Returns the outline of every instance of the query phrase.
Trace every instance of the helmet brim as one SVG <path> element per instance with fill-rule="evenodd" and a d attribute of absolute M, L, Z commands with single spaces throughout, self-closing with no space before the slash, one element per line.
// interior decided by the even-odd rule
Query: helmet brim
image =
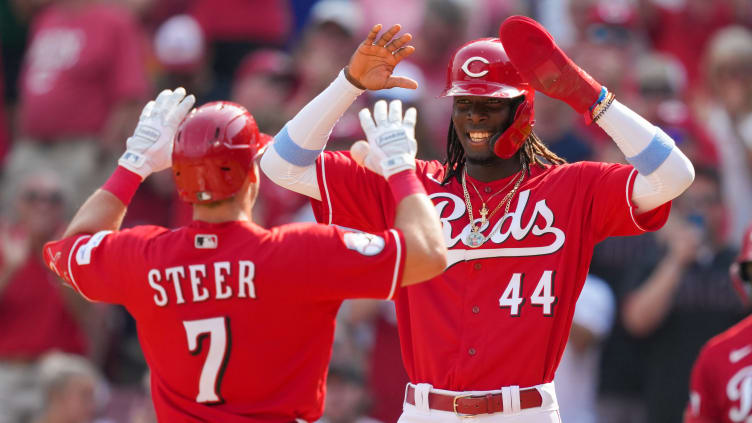
<path fill-rule="evenodd" d="M 481 82 L 457 81 L 452 83 L 451 87 L 442 92 L 440 97 L 461 96 L 477 96 L 503 98 L 514 98 L 525 95 L 528 91 L 520 88 L 504 84 L 500 84 L 486 81 Z"/>

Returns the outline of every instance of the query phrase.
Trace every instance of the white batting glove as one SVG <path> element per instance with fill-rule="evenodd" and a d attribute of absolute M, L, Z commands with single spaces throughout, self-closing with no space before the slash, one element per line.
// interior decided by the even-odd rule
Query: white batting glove
<path fill-rule="evenodd" d="M 160 93 L 155 100 L 149 102 L 143 109 L 133 135 L 126 140 L 126 152 L 120 157 L 118 164 L 146 179 L 150 174 L 170 167 L 174 136 L 180 123 L 195 103 L 195 97 L 191 95 L 186 96 L 185 88 L 179 87 L 175 91 L 165 90 Z"/>
<path fill-rule="evenodd" d="M 380 99 L 374 106 L 373 120 L 370 111 L 366 108 L 362 109 L 359 114 L 361 125 L 369 142 L 362 141 L 356 142 L 351 148 L 351 155 L 355 161 L 373 171 L 387 178 L 394 174 L 410 169 L 415 169 L 415 158 L 417 151 L 417 143 L 415 139 L 416 109 L 411 107 L 402 118 L 402 104 L 400 100 L 392 100 L 387 111 L 387 102 Z"/>

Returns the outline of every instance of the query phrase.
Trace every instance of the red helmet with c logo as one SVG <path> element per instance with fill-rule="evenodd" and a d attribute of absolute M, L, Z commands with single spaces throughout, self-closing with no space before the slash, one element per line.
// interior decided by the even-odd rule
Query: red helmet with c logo
<path fill-rule="evenodd" d="M 532 131 L 534 123 L 534 89 L 523 80 L 512 64 L 498 38 L 483 38 L 466 43 L 455 52 L 448 67 L 445 89 L 440 96 L 478 96 L 502 98 L 513 98 L 524 97 L 516 110 L 513 121 L 499 138 L 494 146 L 495 153 L 502 158 L 508 158 L 516 153 Z"/>
<path fill-rule="evenodd" d="M 264 151 L 272 137 L 259 132 L 257 125 L 252 115 L 240 105 L 230 102 L 211 102 L 193 110 L 181 123 L 176 134 L 172 156 L 172 169 L 177 188 L 181 199 L 190 203 L 207 203 L 226 199 L 238 192 L 249 175 L 255 182 L 254 159 Z"/>

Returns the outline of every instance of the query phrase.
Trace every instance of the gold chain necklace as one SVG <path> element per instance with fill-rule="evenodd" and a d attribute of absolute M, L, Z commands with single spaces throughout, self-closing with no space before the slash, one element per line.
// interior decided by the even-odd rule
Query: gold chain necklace
<path fill-rule="evenodd" d="M 487 238 L 479 232 L 480 228 L 487 222 L 486 217 L 487 210 L 484 203 L 481 212 L 481 225 L 476 227 L 473 216 L 472 207 L 469 193 L 467 189 L 466 174 L 466 169 L 463 169 L 462 184 L 463 192 L 470 222 L 471 229 L 465 239 L 465 243 L 472 248 L 477 248 L 485 242 Z M 505 215 L 508 214 L 512 199 L 519 188 L 524 178 L 525 172 L 524 166 L 519 175 L 512 190 L 508 193 L 503 198 L 492 212 L 488 216 L 489 220 L 505 203 Z M 500 192 L 507 187 L 504 187 Z"/>
<path fill-rule="evenodd" d="M 479 213 L 481 214 L 481 222 L 480 227 L 482 227 L 495 213 L 499 208 L 503 201 L 499 203 L 496 208 L 492 211 L 490 215 L 488 213 L 488 209 L 486 205 L 486 201 L 490 202 L 491 199 L 508 188 L 515 180 L 514 178 L 511 178 L 509 182 L 501 189 L 490 196 L 485 201 L 476 186 L 471 181 L 469 182 L 475 191 L 482 202 L 482 207 Z M 466 174 L 466 169 L 463 169 L 464 174 L 463 177 L 464 179 Z"/>

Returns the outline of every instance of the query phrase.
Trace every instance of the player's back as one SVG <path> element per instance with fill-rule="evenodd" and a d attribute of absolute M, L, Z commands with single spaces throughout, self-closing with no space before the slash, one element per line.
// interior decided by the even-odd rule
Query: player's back
<path fill-rule="evenodd" d="M 266 230 L 248 222 L 203 223 L 194 221 L 190 226 L 171 231 L 161 227 L 143 226 L 116 232 L 104 231 L 91 235 L 77 235 L 46 245 L 45 252 L 49 266 L 88 299 L 124 305 L 137 321 L 139 339 L 151 371 L 153 397 L 159 421 L 288 422 L 299 418 L 312 422 L 320 417 L 323 407 L 326 369 L 330 358 L 335 316 L 343 298 L 391 298 L 398 290 L 399 274 L 404 263 L 404 244 L 400 234 L 392 229 L 377 235 L 349 232 L 333 226 L 297 224 Z"/>
<path fill-rule="evenodd" d="M 279 231 L 269 232 L 252 225 L 232 222 L 218 225 L 196 224 L 155 237 L 144 252 L 144 266 L 134 263 L 131 301 L 126 305 L 137 321 L 140 340 L 151 370 L 155 401 L 165 401 L 189 410 L 198 403 L 226 405 L 212 407 L 223 420 L 228 418 L 220 412 L 226 408 L 234 413 L 273 416 L 300 399 L 300 412 L 311 405 L 306 399 L 322 396 L 323 381 L 320 376 L 328 363 L 335 316 L 340 301 L 312 301 L 309 295 L 297 290 L 300 281 L 290 279 L 304 277 L 300 261 L 284 250 Z M 320 344 L 311 345 L 312 338 Z"/>

